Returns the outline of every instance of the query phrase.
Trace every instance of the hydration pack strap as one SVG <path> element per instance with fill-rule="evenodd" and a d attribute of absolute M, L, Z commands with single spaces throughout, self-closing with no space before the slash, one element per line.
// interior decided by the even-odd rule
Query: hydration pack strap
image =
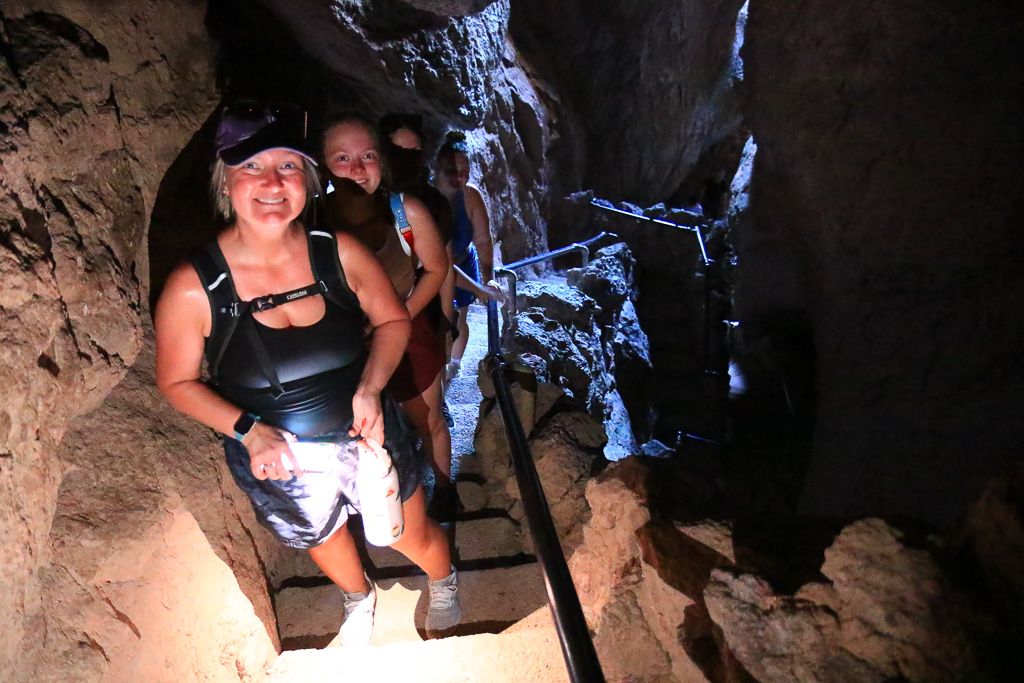
<path fill-rule="evenodd" d="M 307 238 L 311 268 L 320 293 L 326 298 L 347 311 L 360 309 L 358 299 L 348 286 L 339 258 L 337 240 L 332 232 L 315 229 L 309 231 Z"/>
<path fill-rule="evenodd" d="M 211 331 L 206 343 L 207 368 L 211 378 L 215 380 L 221 359 L 242 314 L 248 309 L 238 298 L 225 260 L 216 242 L 212 242 L 192 252 L 189 258 L 207 295 L 211 311 Z"/>
<path fill-rule="evenodd" d="M 287 292 L 278 294 L 274 294 L 255 298 L 249 302 L 252 312 L 257 313 L 272 309 L 284 304 L 311 296 L 321 294 L 321 290 L 316 283 L 315 283 Z"/>
<path fill-rule="evenodd" d="M 252 350 L 265 377 L 271 385 L 274 391 L 273 396 L 276 399 L 284 394 L 284 389 L 254 320 L 250 319 L 244 325 Z"/>
<path fill-rule="evenodd" d="M 406 216 L 404 205 L 404 195 L 397 193 L 391 193 L 389 198 L 391 209 L 398 227 L 404 236 L 406 230 L 411 230 L 410 225 Z"/>
<path fill-rule="evenodd" d="M 410 224 L 407 218 L 404 206 L 404 194 L 395 193 L 391 193 L 389 198 L 390 202 L 390 206 L 394 217 L 395 227 L 399 234 L 403 250 L 408 256 L 413 256 L 414 235 Z"/>

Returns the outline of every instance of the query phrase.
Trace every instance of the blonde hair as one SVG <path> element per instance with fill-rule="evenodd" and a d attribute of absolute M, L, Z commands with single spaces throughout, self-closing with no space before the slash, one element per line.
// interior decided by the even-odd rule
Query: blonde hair
<path fill-rule="evenodd" d="M 214 163 L 211 175 L 210 189 L 216 212 L 229 224 L 235 220 L 235 212 L 231 200 L 226 191 L 227 169 L 229 168 L 219 157 Z M 306 188 L 306 197 L 303 212 L 311 205 L 317 195 L 321 194 L 321 188 L 317 169 L 313 162 L 304 156 L 300 155 L 302 160 L 304 177 Z"/>

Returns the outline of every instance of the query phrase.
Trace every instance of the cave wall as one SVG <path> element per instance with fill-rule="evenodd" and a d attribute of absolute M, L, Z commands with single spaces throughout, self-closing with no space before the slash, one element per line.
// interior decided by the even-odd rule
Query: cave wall
<path fill-rule="evenodd" d="M 84 678 L 179 680 L 195 669 L 230 678 L 253 675 L 272 657 L 276 634 L 263 571 L 276 555 L 227 477 L 210 432 L 173 413 L 153 389 L 147 295 L 188 248 L 205 240 L 213 223 L 205 188 L 218 99 L 246 93 L 297 99 L 311 105 L 358 107 L 369 112 L 421 111 L 433 133 L 452 123 L 468 129 L 482 170 L 477 177 L 492 210 L 492 229 L 504 254 L 517 259 L 547 242 L 541 211 L 546 189 L 545 150 L 549 133 L 544 109 L 506 36 L 509 3 L 386 3 L 238 3 L 215 1 L 154 4 L 111 3 L 100 13 L 88 1 L 5 3 L 0 19 L 0 84 L 6 100 L 0 112 L 0 207 L 4 220 L 0 225 L 0 356 L 4 389 L 0 403 L 0 514 L 8 531 L 2 544 L 0 679 L 55 678 L 66 670 Z M 229 68 L 234 58 L 250 68 L 246 78 Z M 214 587 L 213 593 L 187 590 L 190 580 Z M 151 610 L 159 598 L 167 611 Z"/>
<path fill-rule="evenodd" d="M 751 2 L 743 52 L 747 119 L 758 147 L 750 194 L 751 226 L 767 247 L 739 252 L 741 284 L 736 303 L 742 319 L 763 321 L 796 310 L 810 317 L 816 351 L 818 406 L 812 460 L 800 503 L 803 512 L 834 515 L 901 514 L 945 524 L 956 517 L 987 476 L 1023 454 L 1024 375 L 1019 343 L 1024 330 L 1021 297 L 1024 290 L 1021 175 L 1022 59 L 1019 44 L 1024 15 L 1006 3 L 924 2 L 765 3 Z M 769 287 L 775 271 L 780 290 L 743 294 L 744 268 Z M 772 254 L 787 256 L 775 265 Z M 799 287 L 784 286 L 798 277 Z"/>
<path fill-rule="evenodd" d="M 274 18 L 273 32 L 279 34 L 281 25 L 286 26 L 306 60 L 312 62 L 323 78 L 304 87 L 298 70 L 280 75 L 312 109 L 323 111 L 354 109 L 376 116 L 396 112 L 420 113 L 436 146 L 445 128 L 458 127 L 467 131 L 475 166 L 472 181 L 481 188 L 490 214 L 492 232 L 502 260 L 513 261 L 546 248 L 547 230 L 544 216 L 548 191 L 547 149 L 552 132 L 549 115 L 508 35 L 510 0 L 487 2 L 365 2 L 260 0 Z M 210 7 L 236 8 L 251 16 L 256 11 L 227 0 L 215 0 Z M 233 32 L 237 14 L 228 9 L 231 22 L 222 33 Z"/>
<path fill-rule="evenodd" d="M 0 519 L 4 532 L 0 545 L 0 629 L 0 678 L 6 680 L 14 659 L 40 636 L 41 591 L 38 570 L 51 559 L 49 532 L 64 467 L 56 451 L 70 419 L 96 405 L 121 378 L 140 350 L 147 281 L 146 225 L 162 175 L 188 137 L 213 107 L 212 51 L 203 26 L 204 2 L 185 0 L 161 3 L 107 2 L 101 12 L 90 2 L 5 2 L 0 15 L 0 244 Z"/>
<path fill-rule="evenodd" d="M 617 0 L 547 2 L 543 0 L 516 0 L 512 6 L 511 35 L 541 80 L 549 85 L 561 134 L 553 150 L 558 172 L 558 194 L 563 195 L 582 189 L 593 189 L 598 196 L 648 205 L 670 198 L 696 165 L 702 153 L 734 131 L 742 121 L 734 82 L 741 75 L 733 55 L 737 16 L 744 0 L 663 0 L 640 2 Z"/>

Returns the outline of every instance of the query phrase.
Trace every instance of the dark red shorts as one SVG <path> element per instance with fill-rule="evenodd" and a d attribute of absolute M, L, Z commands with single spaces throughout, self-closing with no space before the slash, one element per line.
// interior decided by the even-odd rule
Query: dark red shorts
<path fill-rule="evenodd" d="M 444 329 L 442 325 L 443 315 L 438 307 L 429 305 L 412 319 L 410 338 L 407 349 L 388 384 L 392 396 L 399 402 L 404 402 L 422 394 L 437 378 L 446 361 Z"/>

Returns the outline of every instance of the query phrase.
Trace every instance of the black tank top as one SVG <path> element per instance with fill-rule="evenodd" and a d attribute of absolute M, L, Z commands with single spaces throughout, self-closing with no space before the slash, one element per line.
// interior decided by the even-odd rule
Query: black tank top
<path fill-rule="evenodd" d="M 223 354 L 214 390 L 246 411 L 256 414 L 265 422 L 306 438 L 337 430 L 347 430 L 352 424 L 352 400 L 360 379 L 366 359 L 364 330 L 365 316 L 360 310 L 349 311 L 325 298 L 325 313 L 319 321 L 306 327 L 271 328 L 257 322 L 249 312 L 242 317 Z M 285 392 L 278 396 L 263 372 L 251 342 L 251 331 L 245 326 L 252 326 L 264 345 Z"/>

